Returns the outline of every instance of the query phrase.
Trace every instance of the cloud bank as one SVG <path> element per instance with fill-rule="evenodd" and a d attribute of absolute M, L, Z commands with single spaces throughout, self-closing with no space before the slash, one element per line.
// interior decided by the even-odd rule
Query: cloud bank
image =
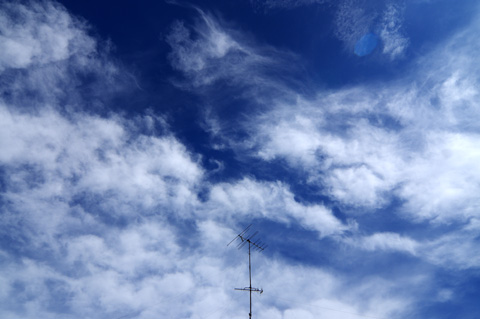
<path fill-rule="evenodd" d="M 322 236 L 338 234 L 349 228 L 322 205 L 306 205 L 297 201 L 287 185 L 277 182 L 262 182 L 250 177 L 231 183 L 209 184 L 197 154 L 191 153 L 163 124 L 160 118 L 148 113 L 130 119 L 112 112 L 106 115 L 94 112 L 103 109 L 116 89 L 104 90 L 95 84 L 102 82 L 119 87 L 125 86 L 121 69 L 89 34 L 86 24 L 72 17 L 58 4 L 46 2 L 30 6 L 7 4 L 2 7 L 2 67 L 1 82 L 5 83 L 0 104 L 0 156 L 2 183 L 1 246 L 1 316 L 11 318 L 127 318 L 180 317 L 203 318 L 241 312 L 243 304 L 231 290 L 238 283 L 233 281 L 241 272 L 238 265 L 209 248 L 212 243 L 226 243 L 245 218 L 261 218 L 286 224 L 298 223 Z M 237 46 L 228 46 L 229 38 L 215 37 L 224 44 L 201 51 L 212 58 L 223 58 Z M 273 261 L 278 278 L 293 271 L 281 261 Z M 87 88 L 95 89 L 85 96 L 84 73 L 97 80 Z M 195 246 L 185 245 L 187 226 L 194 223 L 189 237 L 200 243 Z M 192 71 L 202 71 L 202 60 L 192 59 L 199 66 Z M 188 73 L 185 62 L 175 62 L 178 67 Z M 199 192 L 206 189 L 209 196 L 201 200 Z M 272 304 L 269 311 L 283 313 Z M 199 77 L 201 85 L 211 83 Z"/>

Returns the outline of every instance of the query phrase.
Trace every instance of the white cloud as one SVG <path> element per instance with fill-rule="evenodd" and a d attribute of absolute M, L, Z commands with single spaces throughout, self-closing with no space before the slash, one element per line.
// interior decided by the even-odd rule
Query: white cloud
<path fill-rule="evenodd" d="M 308 229 L 318 231 L 320 236 L 326 236 L 338 234 L 349 228 L 336 218 L 329 209 L 321 205 L 303 205 L 295 200 L 294 196 L 286 186 L 280 183 L 257 182 L 250 179 L 244 179 L 236 183 L 223 183 L 215 185 L 211 188 L 209 201 L 204 209 L 206 209 L 212 214 L 219 215 L 235 216 L 235 219 L 243 219 L 264 218 L 289 224 L 293 220 Z"/>
<path fill-rule="evenodd" d="M 480 259 L 477 255 L 472 253 L 478 246 L 478 232 L 480 228 L 479 217 L 470 218 L 470 221 L 456 230 L 446 233 L 445 235 L 425 243 L 422 246 L 422 252 L 431 263 L 452 269 L 458 269 L 462 270 L 471 268 L 475 269 L 480 267 Z M 446 298 L 450 295 L 446 294 L 446 296 L 439 295 L 439 298 Z"/>
<path fill-rule="evenodd" d="M 410 166 L 404 169 L 406 176 L 405 184 L 400 188 L 399 193 L 402 197 L 408 199 L 406 206 L 412 216 L 422 219 L 431 219 L 439 222 L 456 220 L 464 221 L 477 215 L 477 209 L 479 202 L 477 197 L 479 177 L 477 173 L 480 154 L 477 150 L 480 145 L 479 135 L 464 133 L 433 133 L 431 137 L 427 139 L 427 147 L 423 155 L 412 161 Z"/>
<path fill-rule="evenodd" d="M 375 234 L 368 236 L 357 238 L 348 238 L 346 242 L 359 248 L 369 251 L 377 251 L 377 250 L 405 252 L 416 256 L 420 244 L 414 240 L 410 238 L 402 236 L 396 233 L 375 233 Z"/>
<path fill-rule="evenodd" d="M 401 6 L 395 3 L 389 3 L 383 14 L 382 22 L 379 28 L 380 29 L 379 34 L 383 42 L 383 53 L 389 55 L 391 59 L 394 59 L 402 56 L 407 48 L 409 44 L 408 38 L 403 35 L 401 30 L 403 25 L 403 14 L 404 8 L 401 8 Z"/>
<path fill-rule="evenodd" d="M 353 47 L 358 40 L 364 35 L 370 32 L 373 24 L 378 14 L 378 12 L 368 5 L 368 2 L 356 0 L 344 0 L 339 2 L 335 19 L 335 35 L 343 42 L 344 42 L 349 49 Z"/>
<path fill-rule="evenodd" d="M 312 116 L 308 117 L 303 115 L 298 114 L 292 109 L 289 115 L 286 117 L 275 118 L 266 119 L 265 123 L 260 123 L 261 127 L 260 134 L 267 133 L 258 137 L 259 141 L 263 143 L 263 147 L 259 148 L 257 155 L 266 160 L 270 160 L 279 155 L 287 157 L 291 161 L 298 161 L 302 163 L 313 164 L 316 160 L 317 155 L 316 151 L 321 144 L 322 136 L 316 131 L 319 124 L 312 121 Z"/>
<path fill-rule="evenodd" d="M 124 202 L 131 202 L 148 208 L 160 203 L 177 203 L 181 206 L 191 199 L 193 189 L 203 173 L 201 168 L 191 159 L 185 147 L 170 136 L 161 137 L 145 136 L 132 136 L 125 128 L 120 118 L 103 119 L 99 117 L 79 114 L 72 120 L 67 120 L 52 109 L 44 109 L 36 116 L 21 113 L 1 107 L 2 123 L 1 134 L 6 137 L 1 146 L 4 151 L 1 159 L 3 163 L 12 165 L 10 179 L 12 183 L 28 183 L 17 187 L 33 187 L 24 179 L 22 166 L 29 165 L 36 167 L 37 173 L 45 179 L 34 191 L 39 197 L 60 196 L 69 201 L 78 192 L 92 193 L 113 191 L 120 196 Z"/>
<path fill-rule="evenodd" d="M 314 268 L 284 265 L 276 262 L 269 262 L 262 270 L 258 276 L 257 283 L 263 284 L 265 294 L 256 300 L 261 301 L 259 306 L 262 313 L 268 312 L 278 315 L 273 309 L 280 309 L 284 318 L 294 318 L 294 316 L 301 316 L 301 318 L 352 318 L 360 316 L 370 317 L 389 317 L 401 312 L 402 307 L 407 307 L 413 301 L 410 296 L 395 293 L 398 289 L 397 283 L 384 280 L 374 277 L 368 277 L 354 284 L 325 271 Z M 403 282 L 408 286 L 419 284 L 422 280 L 411 276 Z"/>
<path fill-rule="evenodd" d="M 221 78 L 227 78 L 240 72 L 241 73 L 245 63 L 252 63 L 255 58 L 249 50 L 241 45 L 227 32 L 219 27 L 216 21 L 209 16 L 200 11 L 202 21 L 195 26 L 196 35 L 198 35 L 198 39 L 192 39 L 191 31 L 186 27 L 183 22 L 178 21 L 173 25 L 171 33 L 167 36 L 167 41 L 172 48 L 170 58 L 174 67 L 182 71 L 193 80 L 195 86 L 207 85 Z M 233 63 L 227 63 L 231 59 L 243 61 L 237 66 Z M 223 59 L 227 61 L 220 67 L 216 64 Z"/>
<path fill-rule="evenodd" d="M 267 160 L 278 158 L 286 158 L 292 167 L 299 167 L 308 175 L 307 179 L 311 182 L 325 185 L 330 195 L 344 203 L 356 206 L 377 207 L 385 203 L 385 192 L 393 188 L 398 181 L 399 168 L 403 165 L 402 156 L 397 150 L 402 141 L 392 132 L 373 126 L 366 119 L 357 120 L 354 116 L 369 116 L 356 102 L 350 110 L 348 99 L 344 96 L 334 95 L 311 102 L 300 101 L 294 106 L 285 107 L 281 106 L 271 111 L 267 116 L 256 119 L 251 130 L 257 144 L 257 155 Z M 346 127 L 347 131 L 335 131 L 338 124 Z M 370 108 L 372 104 L 366 103 L 365 107 Z"/>
<path fill-rule="evenodd" d="M 381 206 L 385 201 L 383 192 L 386 188 L 382 177 L 377 175 L 365 166 L 359 166 L 361 167 L 334 168 L 326 179 L 326 184 L 331 187 L 331 195 L 340 201 L 348 204 L 372 207 Z"/>
<path fill-rule="evenodd" d="M 200 90 L 214 84 L 218 84 L 219 80 L 232 84 L 249 87 L 255 90 L 266 92 L 267 88 L 271 89 L 275 86 L 275 82 L 261 75 L 275 66 L 275 72 L 279 76 L 289 68 L 283 64 L 287 61 L 290 65 L 298 59 L 292 54 L 279 51 L 271 47 L 258 45 L 241 33 L 232 28 L 226 27 L 227 23 L 223 22 L 211 15 L 197 9 L 200 18 L 193 26 L 187 26 L 181 20 L 174 23 L 170 33 L 166 39 L 172 50 L 169 56 L 172 66 L 183 73 L 185 77 L 184 81 L 173 79 L 174 84 L 184 89 L 191 89 Z"/>
<path fill-rule="evenodd" d="M 34 65 L 44 64 L 66 59 L 78 53 L 87 56 L 95 51 L 95 41 L 86 34 L 84 24 L 71 16 L 60 5 L 50 2 L 39 3 L 34 2 L 27 6 L 19 4 L 13 4 L 3 3 L 0 15 L 0 52 L 0 72 L 8 68 L 24 68 Z"/>

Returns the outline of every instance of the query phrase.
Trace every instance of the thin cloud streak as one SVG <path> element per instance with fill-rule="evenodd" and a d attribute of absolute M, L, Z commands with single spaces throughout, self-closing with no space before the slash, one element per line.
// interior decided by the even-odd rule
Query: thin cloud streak
<path fill-rule="evenodd" d="M 478 131 L 472 121 L 478 117 L 476 97 L 478 93 L 476 81 L 471 72 L 478 65 L 470 43 L 476 42 L 470 39 L 478 31 L 478 25 L 474 23 L 445 42 L 442 50 L 437 50 L 428 56 L 429 61 L 403 78 L 385 85 L 372 84 L 329 92 L 320 91 L 315 99 L 307 99 L 298 94 L 287 95 L 291 90 L 281 82 L 266 78 L 264 82 L 274 83 L 275 91 L 288 92 L 265 106 L 265 99 L 252 90 L 251 97 L 264 112 L 258 115 L 253 114 L 242 124 L 250 137 L 241 142 L 216 128 L 216 136 L 226 135 L 225 142 L 242 153 L 249 151 L 250 155 L 266 161 L 284 158 L 292 169 L 303 173 L 305 181 L 322 187 L 325 193 L 346 207 L 359 208 L 363 211 L 372 211 L 386 207 L 393 199 L 399 199 L 404 203 L 396 213 L 415 223 L 427 221 L 434 225 L 455 222 L 463 223 L 476 218 L 478 183 L 470 181 L 477 181 L 480 161 L 477 157 Z M 251 70 L 246 79 L 261 76 L 266 76 Z M 454 51 L 458 59 L 451 60 Z M 393 237 L 384 239 L 390 243 Z"/>

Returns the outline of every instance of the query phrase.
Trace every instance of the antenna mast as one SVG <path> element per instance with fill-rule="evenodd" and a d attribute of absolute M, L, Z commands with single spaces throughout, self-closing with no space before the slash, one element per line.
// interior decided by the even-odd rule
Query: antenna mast
<path fill-rule="evenodd" d="M 236 240 L 239 239 L 241 241 L 236 248 L 240 249 L 248 243 L 249 268 L 249 286 L 244 288 L 233 288 L 236 290 L 249 291 L 250 297 L 250 304 L 249 319 L 253 318 L 252 317 L 252 292 L 258 292 L 261 294 L 263 293 L 263 289 L 254 288 L 252 287 L 251 268 L 251 249 L 253 249 L 261 252 L 268 246 L 258 240 L 254 242 L 253 238 L 258 234 L 258 231 L 249 236 L 247 235 L 252 225 L 251 224 L 233 239 L 227 246 L 228 246 Z"/>

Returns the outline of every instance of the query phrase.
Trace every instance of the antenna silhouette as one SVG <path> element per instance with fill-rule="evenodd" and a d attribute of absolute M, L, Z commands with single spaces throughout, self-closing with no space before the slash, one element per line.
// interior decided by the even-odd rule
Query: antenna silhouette
<path fill-rule="evenodd" d="M 249 286 L 244 288 L 233 288 L 236 290 L 249 291 L 250 297 L 250 304 L 249 319 L 253 318 L 252 317 L 252 292 L 258 292 L 261 294 L 263 293 L 263 289 L 254 288 L 252 287 L 251 268 L 251 250 L 253 246 L 253 249 L 261 252 L 268 246 L 258 240 L 254 242 L 253 238 L 258 234 L 258 231 L 249 236 L 248 233 L 252 224 L 251 224 L 234 238 L 227 246 L 228 246 L 238 239 L 240 239 L 240 242 L 237 247 L 239 249 L 243 248 L 248 242 L 249 269 Z"/>

